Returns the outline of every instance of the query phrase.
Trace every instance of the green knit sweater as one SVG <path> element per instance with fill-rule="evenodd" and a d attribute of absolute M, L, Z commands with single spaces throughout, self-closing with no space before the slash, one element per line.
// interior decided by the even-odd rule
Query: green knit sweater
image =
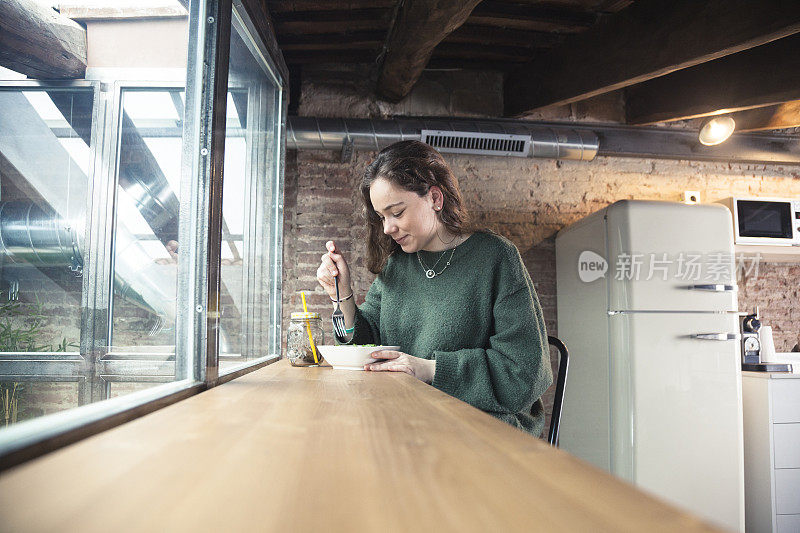
<path fill-rule="evenodd" d="M 531 279 L 514 244 L 495 234 L 476 232 L 454 250 L 450 265 L 440 275 L 427 279 L 416 254 L 396 251 L 370 287 L 364 303 L 357 308 L 354 332 L 350 344 L 400 345 L 401 351 L 417 357 L 437 360 L 433 386 L 533 435 L 540 436 L 544 423 L 544 413 L 540 397 L 552 383 L 547 336 L 541 308 Z M 442 253 L 421 251 L 420 256 L 426 266 L 431 267 Z M 451 256 L 448 250 L 434 270 L 439 273 Z"/>

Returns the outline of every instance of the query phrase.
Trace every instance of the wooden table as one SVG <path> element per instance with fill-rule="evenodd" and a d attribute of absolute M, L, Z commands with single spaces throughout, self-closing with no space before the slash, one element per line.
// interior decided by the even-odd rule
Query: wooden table
<path fill-rule="evenodd" d="M 709 526 L 562 452 L 405 374 L 341 371 L 328 368 L 293 368 L 284 360 L 131 422 L 0 474 L 0 530 L 7 531 L 431 531 L 713 531 Z"/>

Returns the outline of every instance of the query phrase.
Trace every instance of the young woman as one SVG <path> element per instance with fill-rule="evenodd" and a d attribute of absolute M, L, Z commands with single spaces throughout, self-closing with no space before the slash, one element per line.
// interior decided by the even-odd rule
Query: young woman
<path fill-rule="evenodd" d="M 335 302 L 334 275 L 339 277 L 340 296 L 349 338 L 339 339 L 340 343 L 399 345 L 400 351 L 378 351 L 372 356 L 383 360 L 366 366 L 367 371 L 402 371 L 538 437 L 545 423 L 541 396 L 552 382 L 545 325 L 534 286 L 515 245 L 497 234 L 470 229 L 457 182 L 447 163 L 435 149 L 418 141 L 402 141 L 385 148 L 366 169 L 360 186 L 368 228 L 367 267 L 377 275 L 360 307 L 354 304 L 349 265 L 335 243 L 329 240 L 316 275 L 320 284 Z"/>

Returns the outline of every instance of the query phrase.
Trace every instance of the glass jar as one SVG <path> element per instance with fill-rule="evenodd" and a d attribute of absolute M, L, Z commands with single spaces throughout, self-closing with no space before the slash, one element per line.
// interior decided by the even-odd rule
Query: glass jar
<path fill-rule="evenodd" d="M 322 355 L 317 350 L 315 359 L 315 346 L 324 344 L 324 334 L 320 313 L 304 312 L 293 312 L 290 316 L 290 323 L 287 333 L 287 356 L 292 366 L 318 366 L 322 361 Z M 312 344 L 309 338 L 309 329 L 315 345 L 312 349 Z"/>

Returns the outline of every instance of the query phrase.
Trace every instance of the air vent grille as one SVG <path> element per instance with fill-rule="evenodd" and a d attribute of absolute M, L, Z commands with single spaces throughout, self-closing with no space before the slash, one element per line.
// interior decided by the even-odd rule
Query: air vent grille
<path fill-rule="evenodd" d="M 421 130 L 421 140 L 442 152 L 449 153 L 527 157 L 530 149 L 530 136 L 526 135 L 500 134 L 467 132 L 432 130 Z"/>

